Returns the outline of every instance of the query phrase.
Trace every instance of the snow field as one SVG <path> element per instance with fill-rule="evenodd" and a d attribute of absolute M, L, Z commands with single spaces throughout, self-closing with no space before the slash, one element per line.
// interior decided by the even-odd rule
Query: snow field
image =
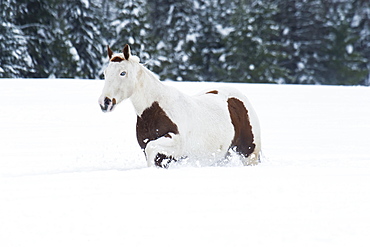
<path fill-rule="evenodd" d="M 234 160 L 222 167 L 215 167 L 208 164 L 186 164 L 168 169 L 146 168 L 144 156 L 135 140 L 135 115 L 130 102 L 122 102 L 113 113 L 102 114 L 97 103 L 103 85 L 103 81 L 77 80 L 12 80 L 2 79 L 0 86 L 0 246 L 269 246 L 368 246 L 370 242 L 370 153 L 370 87 L 344 87 L 232 84 L 249 97 L 261 121 L 264 158 L 262 164 L 252 167 L 244 167 Z M 166 82 L 191 95 L 204 89 L 222 85 L 210 83 L 181 83 Z"/>

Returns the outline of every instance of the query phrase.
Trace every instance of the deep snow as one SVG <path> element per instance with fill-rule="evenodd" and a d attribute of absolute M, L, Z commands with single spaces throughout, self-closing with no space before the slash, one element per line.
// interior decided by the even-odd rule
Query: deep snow
<path fill-rule="evenodd" d="M 221 167 L 199 164 L 186 164 L 168 169 L 147 168 L 144 157 L 135 139 L 135 115 L 130 101 L 122 102 L 113 113 L 103 114 L 97 103 L 104 81 L 78 80 L 41 80 L 1 79 L 0 87 L 0 246 L 370 246 L 370 87 L 308 86 L 240 84 L 230 85 L 240 89 L 249 97 L 260 119 L 262 131 L 263 161 L 259 166 L 243 167 L 235 160 Z M 189 94 L 194 94 L 203 89 L 212 88 L 221 84 L 195 82 L 191 83 L 166 82 Z"/>

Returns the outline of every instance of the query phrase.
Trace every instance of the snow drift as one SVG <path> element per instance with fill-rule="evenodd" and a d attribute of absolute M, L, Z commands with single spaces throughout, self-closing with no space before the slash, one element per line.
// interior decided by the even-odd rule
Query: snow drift
<path fill-rule="evenodd" d="M 102 114 L 97 101 L 103 85 L 103 81 L 79 80 L 39 80 L 1 79 L 0 84 L 0 246 L 237 246 L 368 246 L 370 227 L 370 153 L 370 88 L 362 87 L 312 86 L 232 84 L 249 97 L 260 119 L 262 132 L 263 162 L 257 166 L 245 167 L 233 160 L 223 166 L 215 166 L 200 164 L 186 164 L 168 169 L 148 168 L 135 136 L 135 115 L 130 102 L 123 102 L 112 114 Z M 216 84 L 195 82 L 183 83 L 168 82 L 186 93 L 193 94 Z"/>

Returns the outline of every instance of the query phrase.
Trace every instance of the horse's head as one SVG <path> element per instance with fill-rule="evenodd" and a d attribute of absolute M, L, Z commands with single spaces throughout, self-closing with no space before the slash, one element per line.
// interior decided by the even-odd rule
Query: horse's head
<path fill-rule="evenodd" d="M 108 66 L 104 72 L 105 78 L 105 85 L 102 94 L 99 99 L 99 103 L 103 112 L 109 112 L 113 110 L 115 106 L 124 100 L 130 97 L 134 93 L 135 87 L 137 83 L 137 75 L 139 68 L 139 58 L 131 55 L 131 53 L 129 45 L 126 45 L 124 48 L 122 53 L 114 54 L 108 46 L 108 55 L 110 60 Z"/>

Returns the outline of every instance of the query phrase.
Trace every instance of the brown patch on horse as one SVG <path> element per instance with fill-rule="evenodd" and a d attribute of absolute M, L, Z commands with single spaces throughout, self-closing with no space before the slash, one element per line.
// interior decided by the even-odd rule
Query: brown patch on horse
<path fill-rule="evenodd" d="M 218 91 L 216 90 L 212 90 L 214 91 L 210 91 L 205 94 L 218 94 Z"/>
<path fill-rule="evenodd" d="M 109 60 L 112 62 L 120 62 L 124 60 L 126 60 L 121 57 L 117 56 L 116 56 L 111 59 Z"/>
<path fill-rule="evenodd" d="M 155 140 L 161 137 L 171 138 L 170 133 L 178 134 L 179 133 L 177 125 L 171 120 L 160 106 L 158 102 L 154 102 L 149 108 L 145 109 L 141 116 L 137 116 L 136 130 L 137 134 L 137 140 L 141 148 L 145 149 L 148 142 Z M 157 156 L 155 159 L 155 164 L 162 167 L 161 162 L 165 159 L 169 159 L 173 160 L 173 157 L 164 157 L 165 155 L 161 154 L 157 154 Z"/>
<path fill-rule="evenodd" d="M 237 153 L 247 157 L 254 151 L 256 145 L 254 143 L 254 137 L 248 114 L 248 110 L 244 106 L 243 102 L 236 98 L 229 98 L 227 102 L 228 102 L 228 107 L 232 123 L 234 127 L 235 133 L 234 138 L 232 141 L 230 148 L 235 150 Z"/>

